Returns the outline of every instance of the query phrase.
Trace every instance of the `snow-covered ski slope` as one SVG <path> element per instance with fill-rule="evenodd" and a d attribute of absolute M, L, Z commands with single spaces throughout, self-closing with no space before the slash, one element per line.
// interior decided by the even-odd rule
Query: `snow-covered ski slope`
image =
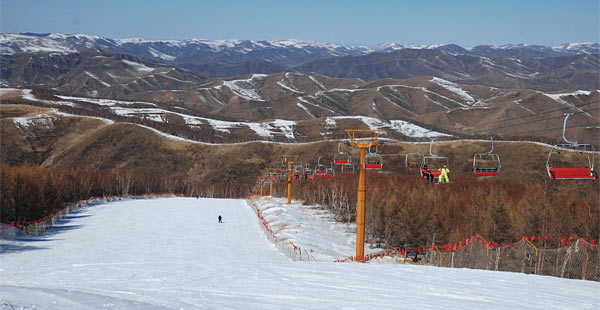
<path fill-rule="evenodd" d="M 2 241 L 0 260 L 0 304 L 2 309 L 356 309 L 363 308 L 414 309 L 600 309 L 600 283 L 512 273 L 406 265 L 401 264 L 310 262 L 293 261 L 283 255 L 265 238 L 253 211 L 244 200 L 177 198 L 163 198 L 148 200 L 130 200 L 91 206 L 69 216 L 44 236 L 14 241 Z M 220 213 L 226 222 L 220 225 L 216 219 Z"/>

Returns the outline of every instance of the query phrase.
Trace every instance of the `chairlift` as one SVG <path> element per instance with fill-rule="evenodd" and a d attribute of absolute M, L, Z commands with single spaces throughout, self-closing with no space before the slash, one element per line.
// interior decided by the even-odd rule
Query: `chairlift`
<path fill-rule="evenodd" d="M 310 167 L 309 163 L 305 163 L 304 166 L 304 178 L 307 179 L 311 179 L 315 177 L 313 170 Z"/>
<path fill-rule="evenodd" d="M 297 164 L 295 164 L 293 168 L 293 171 L 294 175 L 298 175 L 302 174 L 303 170 L 303 164 L 301 163 Z"/>
<path fill-rule="evenodd" d="M 320 163 L 320 158 L 321 160 L 320 156 L 317 161 L 317 164 L 314 171 L 314 175 L 317 176 L 324 176 L 327 174 L 326 167 L 326 166 Z"/>
<path fill-rule="evenodd" d="M 554 145 L 549 153 L 546 165 L 547 172 L 550 178 L 554 180 L 558 180 L 562 179 L 569 180 L 576 180 L 581 179 L 592 180 L 597 178 L 597 174 L 594 170 L 594 147 L 590 144 L 581 144 L 567 140 L 565 135 L 566 129 L 566 125 L 568 118 L 572 115 L 569 113 L 564 117 L 562 138 L 567 143 Z M 572 165 L 578 165 L 574 167 L 557 167 L 556 164 L 557 160 L 551 161 L 553 154 L 555 158 L 562 152 L 573 154 L 579 153 L 578 156 L 584 164 L 578 163 Z M 587 167 L 585 161 L 587 158 Z"/>
<path fill-rule="evenodd" d="M 337 152 L 334 156 L 334 161 L 335 165 L 342 165 L 351 164 L 351 156 L 347 153 L 340 150 L 341 143 L 339 143 Z"/>
<path fill-rule="evenodd" d="M 498 176 L 501 166 L 500 159 L 498 155 L 493 153 L 494 149 L 494 142 L 493 137 L 490 137 L 492 145 L 491 151 L 484 153 L 478 153 L 474 154 L 473 165 L 473 171 L 474 175 L 479 176 Z"/>
<path fill-rule="evenodd" d="M 342 174 L 353 174 L 355 172 L 354 167 L 354 165 L 349 163 L 350 164 L 343 164 L 341 170 Z"/>
<path fill-rule="evenodd" d="M 278 174 L 282 174 L 282 172 L 287 172 L 287 165 L 283 163 L 283 162 L 282 160 L 281 164 L 277 165 L 276 172 L 277 170 Z"/>
<path fill-rule="evenodd" d="M 333 178 L 335 176 L 335 172 L 333 162 L 332 162 L 330 167 L 328 167 L 325 169 L 326 173 L 324 176 L 328 178 Z"/>
<path fill-rule="evenodd" d="M 295 164 L 293 168 L 293 175 L 294 179 L 299 179 L 300 177 L 303 173 L 303 164 L 301 163 L 297 164 Z"/>
<path fill-rule="evenodd" d="M 283 159 L 281 165 L 278 166 L 278 170 L 280 170 L 282 172 L 287 172 L 288 168 L 287 164 L 283 162 Z"/>
<path fill-rule="evenodd" d="M 440 156 L 432 153 L 432 146 L 435 139 L 432 139 L 430 143 L 429 155 L 423 157 L 423 165 L 420 169 L 421 176 L 427 179 L 427 174 L 431 173 L 434 178 L 438 178 L 442 172 L 440 170 L 445 164 L 447 168 L 449 165 L 448 158 L 444 156 Z"/>
<path fill-rule="evenodd" d="M 383 161 L 383 157 L 379 154 L 378 153 L 378 149 L 376 144 L 375 147 L 375 152 L 371 152 L 371 145 L 368 149 L 368 153 L 365 156 L 365 169 L 374 170 L 380 170 L 382 169 Z"/>
<path fill-rule="evenodd" d="M 409 168 L 422 168 L 424 163 L 424 154 L 421 153 L 421 145 L 422 144 L 418 143 L 419 151 L 414 153 L 410 153 L 406 154 L 405 163 L 406 167 Z"/>

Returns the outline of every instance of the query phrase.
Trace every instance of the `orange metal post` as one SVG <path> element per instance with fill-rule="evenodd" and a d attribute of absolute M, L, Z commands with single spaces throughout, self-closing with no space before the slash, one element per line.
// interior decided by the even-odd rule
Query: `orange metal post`
<path fill-rule="evenodd" d="M 288 193 L 287 191 L 288 204 L 291 204 L 292 181 L 292 164 L 296 164 L 298 159 L 298 155 L 283 155 L 283 161 L 288 164 L 288 172 L 287 170 L 288 176 Z"/>
<path fill-rule="evenodd" d="M 365 229 L 366 197 L 365 159 L 366 153 L 368 148 L 374 145 L 379 145 L 377 141 L 380 133 L 381 134 L 382 130 L 345 130 L 348 134 L 350 146 L 355 146 L 360 148 L 360 170 L 358 186 L 357 201 L 357 214 L 356 218 L 357 226 L 356 231 L 357 235 L 356 246 L 356 261 L 364 262 L 364 251 Z M 362 138 L 357 136 L 361 134 L 372 134 L 372 137 Z M 360 139 L 363 142 L 359 142 Z"/>
<path fill-rule="evenodd" d="M 356 256 L 358 261 L 364 261 L 364 251 L 365 229 L 365 214 L 366 206 L 365 208 L 366 198 L 366 189 L 365 166 L 365 158 L 367 147 L 360 147 L 360 170 L 358 186 L 357 211 L 356 222 L 357 222 L 356 235 Z"/>
<path fill-rule="evenodd" d="M 272 178 L 275 173 L 275 168 L 267 168 L 267 172 L 269 176 L 270 188 L 270 195 L 272 198 L 273 194 L 273 182 Z"/>
<path fill-rule="evenodd" d="M 291 200 L 292 184 L 292 177 L 291 173 L 292 169 L 292 162 L 288 162 L 288 172 L 287 170 L 288 176 L 288 181 L 287 200 L 287 204 L 291 204 Z"/>
<path fill-rule="evenodd" d="M 260 196 L 263 196 L 263 187 L 264 183 L 262 182 L 261 181 L 260 190 Z"/>

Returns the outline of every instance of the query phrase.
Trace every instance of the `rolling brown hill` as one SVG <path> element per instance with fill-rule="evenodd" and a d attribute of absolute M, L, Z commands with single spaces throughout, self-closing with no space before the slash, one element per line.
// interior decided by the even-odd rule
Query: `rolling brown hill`
<path fill-rule="evenodd" d="M 2 103 L 28 104 L 57 109 L 64 113 L 99 117 L 121 122 L 130 122 L 151 127 L 160 131 L 195 141 L 217 143 L 232 143 L 256 140 L 287 142 L 302 142 L 344 138 L 346 128 L 369 129 L 383 129 L 386 137 L 404 140 L 408 139 L 426 141 L 433 137 L 453 136 L 458 137 L 483 137 L 495 134 L 498 139 L 552 141 L 560 140 L 565 112 L 574 113 L 568 122 L 567 138 L 584 143 L 597 143 L 600 139 L 599 123 L 600 115 L 600 91 L 577 91 L 555 94 L 524 90 L 506 90 L 494 89 L 483 86 L 462 86 L 437 78 L 422 78 L 401 81 L 387 80 L 370 83 L 359 89 L 333 88 L 329 91 L 319 91 L 313 96 L 288 97 L 289 104 L 281 103 L 276 107 L 265 101 L 262 109 L 257 101 L 232 103 L 228 105 L 229 112 L 238 109 L 234 114 L 247 115 L 243 105 L 259 111 L 279 111 L 278 116 L 298 116 L 297 109 L 309 118 L 293 120 L 277 118 L 259 121 L 240 121 L 221 115 L 216 119 L 210 114 L 197 112 L 193 106 L 164 104 L 141 101 L 126 101 L 54 95 L 50 92 L 12 89 L 0 89 L 0 99 Z M 272 85 L 283 82 L 277 78 L 292 77 L 286 74 L 250 78 L 248 83 L 263 83 L 261 95 L 267 97 L 273 90 Z M 240 95 L 231 95 L 232 99 L 259 94 L 252 88 L 240 88 L 246 84 L 239 83 L 235 89 Z M 314 85 L 315 76 L 294 76 L 295 85 L 288 81 L 287 87 L 299 87 L 304 82 Z M 351 81 L 333 79 L 319 84 L 332 83 L 333 87 Z M 206 92 L 225 88 L 222 83 Z M 326 111 L 328 115 L 321 116 L 317 114 L 319 110 Z M 370 105 L 371 115 L 367 112 L 369 100 L 373 100 Z M 385 99 L 385 104 L 379 104 L 381 98 Z M 300 100 L 295 105 L 291 99 Z M 350 109 L 355 112 L 344 111 Z"/>
<path fill-rule="evenodd" d="M 0 108 L 0 126 L 2 139 L 0 145 L 0 162 L 18 164 L 28 163 L 48 167 L 68 168 L 92 166 L 103 169 L 109 169 L 117 167 L 130 168 L 157 173 L 174 173 L 194 182 L 214 183 L 218 182 L 251 183 L 269 167 L 274 167 L 280 163 L 282 154 L 299 154 L 299 160 L 314 166 L 318 157 L 327 163 L 332 160 L 339 141 L 328 141 L 288 144 L 257 142 L 218 145 L 184 141 L 174 138 L 169 138 L 151 129 L 134 124 L 120 122 L 114 123 L 92 117 L 70 116 L 55 112 L 49 109 L 20 105 L 2 104 Z M 549 179 L 544 168 L 549 146 L 528 142 L 515 142 L 501 141 L 496 143 L 496 153 L 501 157 L 502 165 L 500 179 L 529 182 L 542 182 Z M 434 143 L 433 153 L 448 157 L 452 176 L 470 177 L 473 153 L 489 151 L 489 141 L 455 140 Z M 379 149 L 384 158 L 384 170 L 380 173 L 399 173 L 416 174 L 413 170 L 404 167 L 405 153 L 417 151 L 417 144 L 388 140 Z M 582 165 L 581 154 L 563 154 L 562 164 Z M 357 150 L 344 147 L 357 159 Z M 585 181 L 570 181 L 574 184 Z M 596 160 L 596 171 L 600 168 Z M 427 151 L 424 144 L 422 152 Z"/>

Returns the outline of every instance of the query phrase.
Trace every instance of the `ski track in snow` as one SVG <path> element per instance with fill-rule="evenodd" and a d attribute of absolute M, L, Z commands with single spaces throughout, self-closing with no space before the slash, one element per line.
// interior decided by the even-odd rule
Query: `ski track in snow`
<path fill-rule="evenodd" d="M 296 262 L 283 255 L 265 236 L 252 209 L 242 200 L 178 198 L 163 198 L 146 200 L 128 200 L 87 207 L 69 215 L 43 236 L 13 241 L 1 241 L 0 304 L 5 309 L 356 309 L 360 308 L 423 309 L 598 309 L 600 305 L 600 283 L 516 273 L 395 264 L 366 263 Z M 308 219 L 300 217 L 291 209 L 287 214 L 303 226 L 302 233 L 318 242 L 318 235 L 311 235 L 312 226 L 325 225 L 324 219 Z M 217 215 L 223 215 L 225 224 L 217 223 Z M 336 239 L 334 234 L 326 240 Z"/>

